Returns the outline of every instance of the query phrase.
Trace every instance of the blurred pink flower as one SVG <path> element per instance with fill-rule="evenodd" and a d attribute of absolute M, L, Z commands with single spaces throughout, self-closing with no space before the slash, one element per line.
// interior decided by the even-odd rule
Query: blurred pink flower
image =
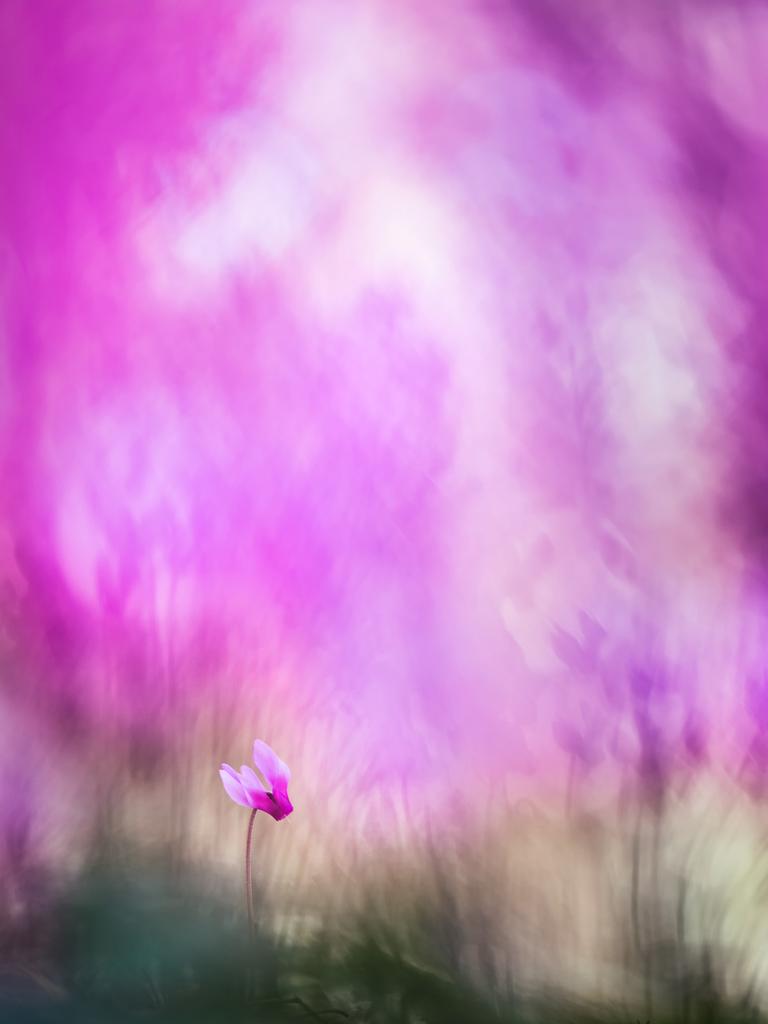
<path fill-rule="evenodd" d="M 290 780 L 290 772 L 286 764 L 280 760 L 271 748 L 263 741 L 255 740 L 253 750 L 253 759 L 256 767 L 271 788 L 268 789 L 253 769 L 246 765 L 238 772 L 228 764 L 222 764 L 219 773 L 226 791 L 232 800 L 241 805 L 266 812 L 278 821 L 288 816 L 293 810 L 293 806 L 288 796 L 287 787 Z"/>

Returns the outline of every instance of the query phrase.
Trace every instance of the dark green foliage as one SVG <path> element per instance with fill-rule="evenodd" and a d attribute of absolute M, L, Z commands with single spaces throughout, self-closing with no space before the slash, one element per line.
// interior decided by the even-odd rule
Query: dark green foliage
<path fill-rule="evenodd" d="M 188 876 L 183 879 L 144 866 L 120 873 L 97 866 L 50 912 L 47 961 L 30 966 L 7 957 L 7 968 L 0 973 L 0 1024 L 176 1024 L 224 1024 L 314 1021 L 372 1024 L 641 1024 L 646 1018 L 617 1008 L 578 1005 L 553 996 L 502 1001 L 495 993 L 478 991 L 446 969 L 444 951 L 437 940 L 433 955 L 422 940 L 417 963 L 400 945 L 403 941 L 373 920 L 361 924 L 342 942 L 318 938 L 300 947 L 281 945 L 259 933 L 249 943 L 244 921 L 231 904 Z M 688 994 L 685 1011 L 653 1016 L 653 1024 L 755 1024 L 759 1019 L 750 1007 L 726 1008 L 710 984 Z"/>

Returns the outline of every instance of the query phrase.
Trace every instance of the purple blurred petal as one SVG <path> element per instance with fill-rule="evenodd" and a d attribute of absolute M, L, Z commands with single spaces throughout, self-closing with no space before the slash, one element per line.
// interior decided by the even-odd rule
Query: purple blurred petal
<path fill-rule="evenodd" d="M 581 645 L 577 639 L 559 626 L 553 631 L 551 642 L 553 652 L 565 666 L 576 672 L 585 673 L 591 670 L 594 664 L 591 656 Z"/>
<path fill-rule="evenodd" d="M 585 649 L 591 653 L 596 654 L 606 634 L 604 629 L 597 621 L 584 611 L 580 609 L 579 614 L 579 621 Z"/>

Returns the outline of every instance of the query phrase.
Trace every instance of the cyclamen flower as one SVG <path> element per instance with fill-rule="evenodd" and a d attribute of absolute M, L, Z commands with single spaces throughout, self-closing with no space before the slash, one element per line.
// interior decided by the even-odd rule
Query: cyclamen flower
<path fill-rule="evenodd" d="M 293 811 L 293 806 L 288 796 L 287 787 L 290 780 L 290 772 L 286 764 L 280 760 L 271 748 L 264 741 L 256 740 L 253 747 L 253 759 L 256 767 L 272 789 L 267 788 L 257 774 L 249 766 L 243 765 L 239 773 L 227 763 L 222 764 L 219 773 L 226 791 L 232 800 L 241 805 L 266 812 L 277 821 L 284 819 Z"/>

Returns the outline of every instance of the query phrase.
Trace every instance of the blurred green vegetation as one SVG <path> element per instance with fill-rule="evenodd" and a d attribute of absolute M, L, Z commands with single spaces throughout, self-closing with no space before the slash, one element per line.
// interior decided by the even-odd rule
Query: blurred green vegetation
<path fill-rule="evenodd" d="M 0 973 L 0 1023 L 5 1024 L 118 1024 L 137 1021 L 195 1024 L 306 1021 L 368 1022 L 372 1024 L 599 1024 L 645 1024 L 646 1015 L 615 1007 L 588 1006 L 551 995 L 501 996 L 495 991 L 482 991 L 446 967 L 445 935 L 435 928 L 432 946 L 422 916 L 417 962 L 410 941 L 405 952 L 401 929 L 397 934 L 372 915 L 345 928 L 345 938 L 321 936 L 301 945 L 282 943 L 259 932 L 249 942 L 243 917 L 230 900 L 211 892 L 210 879 L 195 879 L 161 866 L 143 863 L 140 869 L 96 864 L 58 900 L 40 924 L 46 939 L 34 956 L 9 950 Z M 755 1024 L 762 1019 L 752 1005 L 726 1006 L 710 981 L 687 993 L 680 1006 L 652 1016 L 652 1024 Z"/>

